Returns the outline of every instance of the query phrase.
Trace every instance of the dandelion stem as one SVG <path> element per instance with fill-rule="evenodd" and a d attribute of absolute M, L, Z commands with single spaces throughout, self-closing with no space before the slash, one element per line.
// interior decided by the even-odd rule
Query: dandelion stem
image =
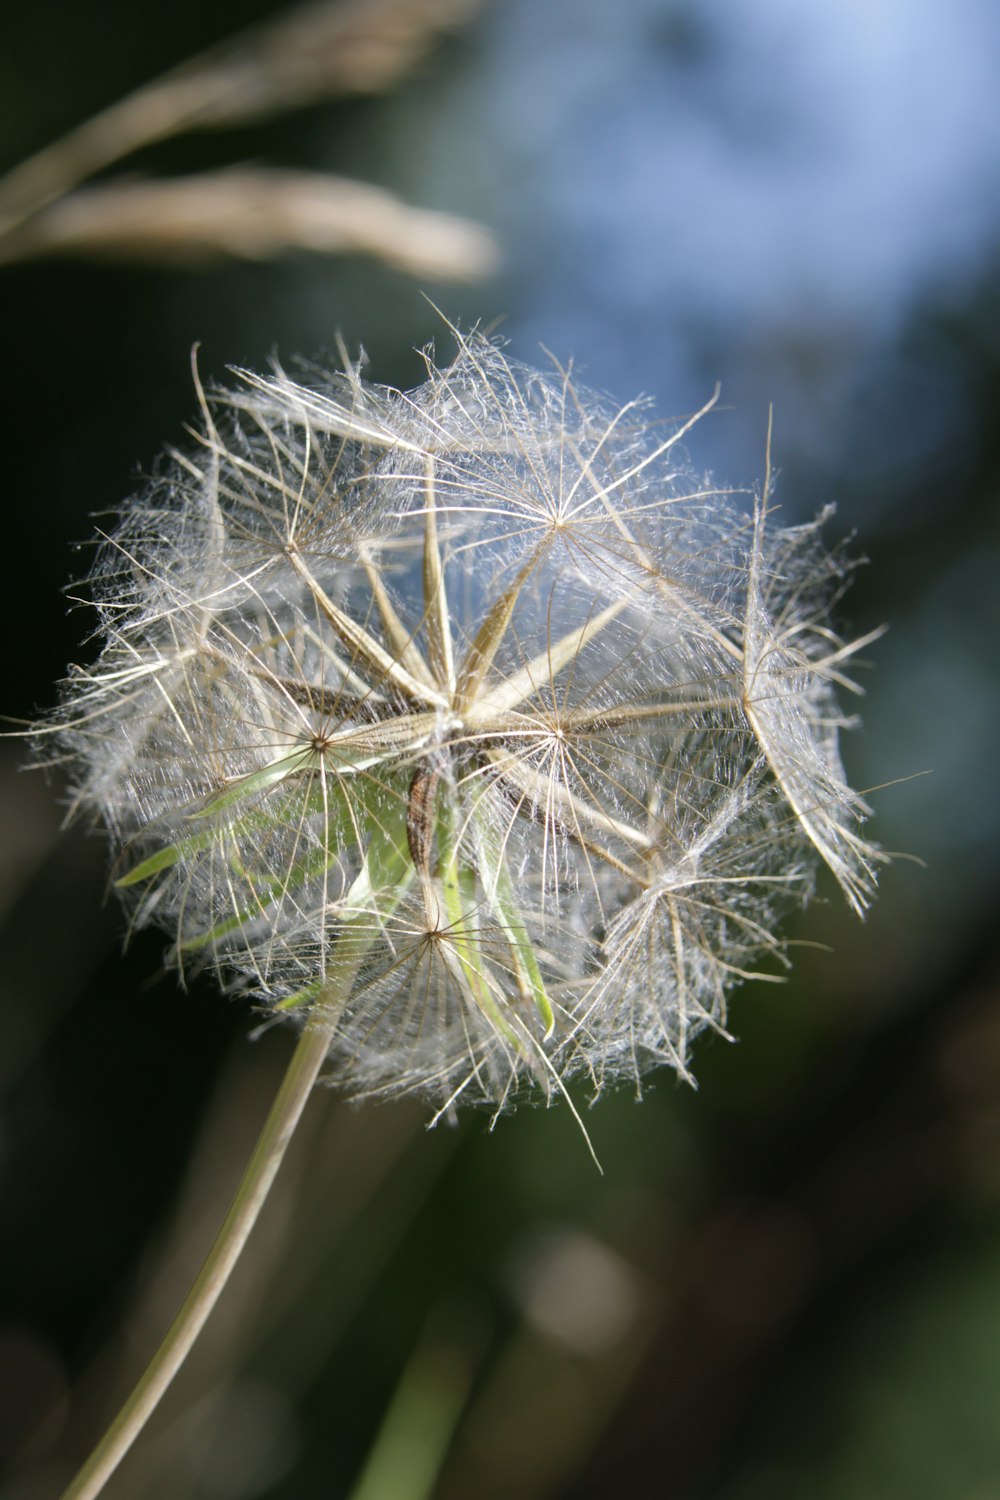
<path fill-rule="evenodd" d="M 191 1290 L 141 1379 L 100 1442 L 64 1493 L 62 1500 L 93 1500 L 101 1491 L 147 1422 L 190 1351 L 229 1278 L 263 1206 L 329 1048 L 331 1029 L 328 1006 L 324 1006 L 304 1030 L 225 1220 Z"/>

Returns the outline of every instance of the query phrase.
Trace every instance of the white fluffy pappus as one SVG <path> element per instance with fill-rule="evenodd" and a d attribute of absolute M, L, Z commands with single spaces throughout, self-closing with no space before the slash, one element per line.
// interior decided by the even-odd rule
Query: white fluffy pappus
<path fill-rule="evenodd" d="M 409 393 L 365 384 L 356 367 L 302 379 L 238 372 L 234 387 L 202 396 L 202 422 L 188 450 L 173 453 L 100 550 L 92 581 L 104 646 L 94 666 L 72 672 L 51 730 L 74 772 L 76 801 L 105 819 L 121 847 L 116 877 L 137 922 L 165 925 L 177 966 L 209 965 L 272 1013 L 328 1024 L 334 1078 L 353 1096 L 424 1095 L 442 1112 L 465 1100 L 503 1107 L 530 1081 L 551 1099 L 580 1073 L 600 1087 L 666 1061 L 687 1077 L 690 1043 L 705 1026 L 724 1030 L 729 993 L 765 959 L 785 959 L 778 925 L 789 905 L 809 898 L 816 864 L 824 860 L 859 914 L 872 897 L 879 851 L 860 832 L 868 808 L 846 784 L 838 747 L 848 660 L 862 642 L 842 642 L 828 618 L 850 566 L 822 546 L 819 524 L 781 529 L 769 511 L 769 476 L 753 508 L 689 470 L 678 443 L 691 423 L 664 430 L 640 401 L 618 407 L 577 386 L 567 370 L 532 371 L 509 360 L 499 345 L 475 333 L 460 340 L 456 359 Z"/>

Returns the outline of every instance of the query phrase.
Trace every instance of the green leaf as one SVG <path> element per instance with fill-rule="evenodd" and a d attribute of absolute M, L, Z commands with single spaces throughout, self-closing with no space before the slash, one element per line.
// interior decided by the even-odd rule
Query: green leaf
<path fill-rule="evenodd" d="M 147 880 L 164 870 L 170 868 L 188 855 L 208 846 L 218 834 L 213 830 L 161 848 L 113 882 L 117 888 L 123 889 Z"/>
<path fill-rule="evenodd" d="M 326 816 L 326 836 L 320 845 L 313 845 L 289 867 L 277 874 L 271 867 L 261 877 L 243 864 L 240 873 L 252 889 L 253 902 L 221 919 L 207 931 L 185 940 L 180 946 L 183 952 L 195 953 L 267 916 L 269 908 L 330 868 L 345 850 L 360 843 L 364 850 L 362 868 L 343 900 L 344 907 L 365 907 L 387 915 L 390 908 L 372 902 L 386 888 L 394 894 L 391 909 L 395 909 L 413 872 L 406 835 L 406 783 L 399 772 L 389 779 L 361 778 L 346 785 L 330 777 L 323 786 L 310 789 L 304 813 L 322 811 Z M 271 820 L 265 812 L 256 811 L 251 818 L 229 829 L 227 837 L 239 849 L 240 835 L 248 833 L 250 827 L 266 829 Z M 340 924 L 344 930 L 353 922 L 370 926 L 370 915 L 346 916 Z"/>
<path fill-rule="evenodd" d="M 454 833 L 453 809 L 449 808 L 446 799 L 442 799 L 439 808 L 438 826 L 441 855 L 441 882 L 449 928 L 449 941 L 458 959 L 471 999 L 496 1028 L 498 1032 L 519 1051 L 523 1050 L 523 1042 L 504 1015 L 489 988 L 487 977 L 489 970 L 487 959 L 472 929 L 471 917 L 476 907 L 475 871 L 460 863 Z"/>
<path fill-rule="evenodd" d="M 514 886 L 502 844 L 496 837 L 487 820 L 480 799 L 476 804 L 474 818 L 483 884 L 507 934 L 517 975 L 522 990 L 531 996 L 545 1029 L 544 1038 L 550 1037 L 556 1024 L 553 1009 L 547 993 L 530 936 L 518 909 Z"/>
<path fill-rule="evenodd" d="M 328 982 L 324 979 L 316 979 L 301 989 L 275 1003 L 274 1009 L 284 1012 L 289 1011 L 301 1005 L 309 1004 L 321 994 Z"/>
<path fill-rule="evenodd" d="M 291 775 L 311 765 L 314 770 L 319 766 L 319 758 L 312 746 L 304 746 L 269 763 L 258 770 L 236 779 L 228 786 L 207 798 L 203 806 L 189 816 L 194 820 L 213 816 L 244 800 L 258 791 L 282 781 Z"/>

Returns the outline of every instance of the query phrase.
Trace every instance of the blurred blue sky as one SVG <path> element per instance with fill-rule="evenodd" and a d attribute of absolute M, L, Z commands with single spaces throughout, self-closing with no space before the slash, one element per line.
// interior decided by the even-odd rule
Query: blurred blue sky
<path fill-rule="evenodd" d="M 742 474 L 762 453 L 763 406 L 775 402 L 779 433 L 824 458 L 872 360 L 892 341 L 919 302 L 958 300 L 996 250 L 1000 228 L 1000 115 L 996 94 L 1000 9 L 985 0 L 958 0 L 951 5 L 890 0 L 716 0 L 698 5 L 668 0 L 507 0 L 488 9 L 481 39 L 418 114 L 400 97 L 407 127 L 385 131 L 396 144 L 398 177 L 421 199 L 458 205 L 497 224 L 508 260 L 501 302 L 516 351 L 530 358 L 538 342 L 585 365 L 594 381 L 618 394 L 644 389 L 668 412 L 696 401 L 717 377 L 739 416 L 713 435 L 713 457 Z M 879 433 L 896 462 L 933 459 L 935 447 L 950 441 L 957 416 L 950 372 L 911 362 L 905 370 L 882 369 L 883 381 L 903 380 Z"/>

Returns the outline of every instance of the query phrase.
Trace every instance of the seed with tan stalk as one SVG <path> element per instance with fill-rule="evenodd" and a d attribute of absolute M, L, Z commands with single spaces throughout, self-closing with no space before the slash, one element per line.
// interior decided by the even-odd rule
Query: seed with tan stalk
<path fill-rule="evenodd" d="M 846 663 L 857 647 L 834 636 L 827 613 L 848 568 L 821 546 L 818 525 L 777 529 L 769 512 L 769 475 L 749 517 L 737 496 L 691 474 L 678 448 L 687 426 L 661 431 L 640 401 L 618 408 L 576 387 L 568 370 L 539 374 L 511 363 L 496 344 L 476 335 L 460 340 L 456 359 L 409 394 L 366 385 L 356 367 L 304 380 L 241 373 L 232 389 L 201 397 L 203 424 L 104 541 L 92 581 L 105 643 L 97 664 L 70 677 L 57 720 L 42 728 L 74 769 L 77 804 L 101 813 L 120 843 L 117 885 L 133 902 L 134 921 L 168 926 L 171 958 L 181 969 L 205 965 L 303 1032 L 291 1071 L 207 1268 L 137 1394 L 68 1495 L 96 1495 L 184 1356 L 240 1250 L 320 1067 L 356 1097 L 417 1094 L 432 1101 L 435 1120 L 468 1100 L 500 1111 L 525 1089 L 570 1102 L 567 1081 L 581 1074 L 593 1090 L 666 1061 L 687 1077 L 690 1043 L 707 1026 L 724 1032 L 729 992 L 765 959 L 785 960 L 777 923 L 786 907 L 809 897 L 815 865 L 824 859 L 859 913 L 873 894 L 877 850 L 859 832 L 867 808 L 845 783 L 837 748 Z"/>

